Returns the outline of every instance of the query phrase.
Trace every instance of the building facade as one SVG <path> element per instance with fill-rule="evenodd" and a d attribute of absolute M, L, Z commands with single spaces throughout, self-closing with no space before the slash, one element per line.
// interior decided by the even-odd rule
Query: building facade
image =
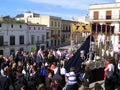
<path fill-rule="evenodd" d="M 79 33 L 71 33 L 72 28 L 70 27 L 72 27 L 72 23 L 78 23 L 78 21 L 74 20 L 65 20 L 60 17 L 52 16 L 43 16 L 35 13 L 29 12 L 27 12 L 22 15 L 17 15 L 16 20 L 23 20 L 28 23 L 41 24 L 46 25 L 48 29 L 47 32 L 48 30 L 47 35 L 47 45 L 48 49 L 50 47 L 55 48 L 53 47 L 58 47 L 66 45 L 71 43 L 71 38 L 74 42 L 72 43 L 79 43 L 81 42 L 80 38 L 81 40 L 81 34 Z"/>
<path fill-rule="evenodd" d="M 110 3 L 98 4 L 94 4 L 90 5 L 89 10 L 90 10 L 89 13 L 90 22 L 91 24 L 96 23 L 103 24 L 107 25 L 114 26 L 114 32 L 110 34 L 107 34 L 103 33 L 105 36 L 105 40 L 112 41 L 113 46 L 113 50 L 116 52 L 120 51 L 119 50 L 120 38 L 120 33 L 119 35 L 120 31 L 120 2 L 119 0 L 115 0 L 117 1 L 114 3 Z M 97 33 L 98 36 L 100 33 Z"/>
<path fill-rule="evenodd" d="M 37 46 L 39 43 L 39 48 L 41 45 L 46 46 L 46 26 L 40 25 L 29 25 L 25 23 L 4 23 L 0 22 L 0 54 L 4 55 L 5 56 L 9 56 L 11 52 L 15 52 L 19 49 L 26 51 L 28 51 L 32 48 L 36 48 L 36 44 Z"/>
<path fill-rule="evenodd" d="M 23 20 L 28 23 L 40 24 L 47 25 L 48 29 L 49 30 L 51 30 L 47 32 L 47 35 L 50 37 L 48 38 L 47 39 L 47 44 L 48 48 L 52 46 L 53 47 L 59 47 L 61 44 L 61 37 L 60 39 L 61 35 L 61 18 L 60 17 L 50 16 L 41 16 L 38 14 L 30 12 L 27 12 L 25 13 L 21 16 L 17 15 L 16 20 Z"/>

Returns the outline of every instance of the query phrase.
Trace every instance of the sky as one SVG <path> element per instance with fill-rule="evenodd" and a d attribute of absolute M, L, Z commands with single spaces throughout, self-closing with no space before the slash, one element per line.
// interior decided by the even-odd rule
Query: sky
<path fill-rule="evenodd" d="M 3 0 L 2 2 L 1 0 L 0 7 L 0 16 L 4 16 L 8 15 L 12 17 L 14 17 L 18 14 L 22 14 L 26 12 L 26 11 L 30 11 L 35 13 L 39 13 L 41 15 L 47 15 L 56 16 L 60 17 L 64 19 L 71 19 L 73 17 L 83 16 L 89 14 L 89 5 L 92 4 L 110 3 L 112 3 L 116 1 L 114 0 Z"/>

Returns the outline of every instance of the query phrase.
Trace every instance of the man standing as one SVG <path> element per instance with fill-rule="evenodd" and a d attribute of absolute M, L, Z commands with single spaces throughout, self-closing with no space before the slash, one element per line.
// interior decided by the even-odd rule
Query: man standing
<path fill-rule="evenodd" d="M 115 67 L 113 63 L 114 60 L 109 60 L 109 64 L 108 65 L 104 70 L 106 72 L 105 85 L 105 90 L 114 90 L 115 88 L 115 83 L 114 81 L 115 77 L 114 79 L 115 74 L 114 76 Z"/>

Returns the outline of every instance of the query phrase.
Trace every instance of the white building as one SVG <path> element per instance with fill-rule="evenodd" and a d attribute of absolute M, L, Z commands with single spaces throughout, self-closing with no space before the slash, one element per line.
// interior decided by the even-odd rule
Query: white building
<path fill-rule="evenodd" d="M 47 25 L 48 29 L 49 30 L 47 34 L 50 34 L 48 36 L 50 37 L 48 38 L 47 39 L 47 43 L 48 45 L 47 46 L 51 48 L 54 47 L 59 47 L 61 44 L 61 30 L 62 32 L 61 28 L 61 24 L 62 20 L 61 17 L 51 16 L 41 16 L 38 14 L 30 12 L 25 12 L 24 14 L 20 14 L 16 16 L 16 20 L 23 20 L 28 23 L 40 24 Z"/>
<path fill-rule="evenodd" d="M 94 23 L 105 24 L 113 26 L 115 26 L 114 31 L 115 32 L 111 34 L 113 35 L 105 35 L 107 40 L 108 37 L 110 41 L 111 39 L 112 41 L 114 50 L 115 51 L 117 52 L 119 47 L 120 41 L 120 33 L 119 35 L 120 31 L 120 0 L 116 0 L 116 2 L 114 3 L 108 3 L 98 4 L 94 4 L 90 5 L 89 10 L 90 10 L 89 13 L 90 23 Z M 114 35 L 114 40 L 113 38 Z"/>
<path fill-rule="evenodd" d="M 85 16 L 81 16 L 77 17 L 77 21 L 85 23 L 89 23 L 89 15 L 83 15 Z"/>
<path fill-rule="evenodd" d="M 29 51 L 32 47 L 36 47 L 37 45 L 39 46 L 43 45 L 46 46 L 46 26 L 44 25 L 31 25 L 33 24 L 29 25 L 24 23 L 2 23 L 1 21 L 0 26 L 0 54 L 7 56 L 11 55 L 10 54 L 10 52 L 14 52 L 18 50 L 18 49 L 22 49 L 26 51 Z"/>

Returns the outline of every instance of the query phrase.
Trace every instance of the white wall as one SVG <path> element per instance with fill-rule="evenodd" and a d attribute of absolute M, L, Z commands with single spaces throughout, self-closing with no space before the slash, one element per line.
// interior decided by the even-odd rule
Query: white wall
<path fill-rule="evenodd" d="M 28 44 L 31 38 L 31 35 L 35 35 L 35 41 L 37 41 L 37 36 L 41 37 L 40 38 L 41 41 L 42 39 L 42 35 L 43 35 L 45 36 L 44 40 L 45 38 L 45 42 L 46 42 L 46 26 L 44 25 L 31 25 L 32 29 L 31 27 L 31 30 L 28 29 L 29 25 L 25 24 L 17 24 L 13 24 L 13 28 L 11 28 L 11 23 L 7 24 L 8 23 L 2 23 L 2 27 L 0 27 L 0 36 L 4 36 L 4 41 L 2 42 L 8 42 L 8 44 L 9 45 L 5 46 L 6 45 L 0 46 L 0 50 L 3 50 L 3 55 L 5 56 L 9 56 L 10 54 L 10 50 L 13 49 L 16 51 L 20 48 L 24 48 L 25 51 L 29 51 L 32 47 L 36 47 L 36 44 L 30 45 L 32 44 L 28 45 Z M 10 37 L 11 35 L 15 36 L 15 45 L 10 45 Z M 24 36 L 24 44 L 20 45 L 19 42 L 19 36 L 22 35 Z M 40 27 L 40 30 L 37 30 L 37 28 Z M 44 30 L 42 30 L 42 27 L 44 27 Z M 23 27 L 21 28 L 20 29 L 20 25 Z M 36 30 L 34 30 L 34 26 L 36 29 Z"/>

